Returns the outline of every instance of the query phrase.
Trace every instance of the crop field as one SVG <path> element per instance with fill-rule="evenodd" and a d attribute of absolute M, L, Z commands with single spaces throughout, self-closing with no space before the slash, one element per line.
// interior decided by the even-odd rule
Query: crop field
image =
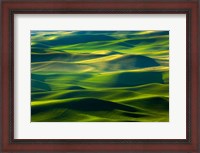
<path fill-rule="evenodd" d="M 169 31 L 31 31 L 31 121 L 34 122 L 168 122 L 169 120 Z"/>

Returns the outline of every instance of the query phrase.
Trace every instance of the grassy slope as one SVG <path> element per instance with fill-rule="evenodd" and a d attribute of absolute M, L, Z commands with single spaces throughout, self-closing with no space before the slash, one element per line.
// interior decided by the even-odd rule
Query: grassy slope
<path fill-rule="evenodd" d="M 32 100 L 31 105 L 32 121 L 78 121 L 83 122 L 96 121 L 108 121 L 112 122 L 133 121 L 139 122 L 164 121 L 169 121 L 169 107 L 168 62 L 168 36 L 166 32 L 144 32 L 101 32 L 101 36 L 96 32 L 36 32 L 32 34 Z"/>

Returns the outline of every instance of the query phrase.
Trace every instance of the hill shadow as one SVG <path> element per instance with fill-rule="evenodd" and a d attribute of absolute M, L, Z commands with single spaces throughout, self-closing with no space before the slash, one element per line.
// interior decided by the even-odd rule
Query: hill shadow
<path fill-rule="evenodd" d="M 145 84 L 154 83 L 164 83 L 164 82 L 162 78 L 162 73 L 160 72 L 134 72 L 136 73 L 130 72 L 123 72 L 125 73 L 120 73 L 120 74 L 116 76 L 115 81 L 116 82 L 112 82 L 113 86 L 112 84 L 113 87 L 134 86 Z"/>
<path fill-rule="evenodd" d="M 103 100 L 95 98 L 82 98 L 78 99 L 72 99 L 69 101 L 57 103 L 52 103 L 40 105 L 32 106 L 31 110 L 31 114 L 33 115 L 39 113 L 39 112 L 48 111 L 54 109 L 64 108 L 79 111 L 104 111 L 121 110 L 126 111 L 135 112 L 139 111 L 139 109 L 129 106 L 122 104 L 112 102 L 105 100 Z"/>
<path fill-rule="evenodd" d="M 139 55 L 125 55 L 123 56 L 118 58 L 107 62 L 108 65 L 106 69 L 106 71 L 112 70 L 112 69 L 116 68 L 120 70 L 131 69 L 143 68 L 159 66 L 161 65 L 153 59 L 145 56 Z"/>

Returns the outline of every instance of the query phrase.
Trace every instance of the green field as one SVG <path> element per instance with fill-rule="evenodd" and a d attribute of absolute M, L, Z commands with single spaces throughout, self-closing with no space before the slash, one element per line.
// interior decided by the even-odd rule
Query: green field
<path fill-rule="evenodd" d="M 168 122 L 169 120 L 169 31 L 31 31 L 31 121 L 34 122 Z"/>

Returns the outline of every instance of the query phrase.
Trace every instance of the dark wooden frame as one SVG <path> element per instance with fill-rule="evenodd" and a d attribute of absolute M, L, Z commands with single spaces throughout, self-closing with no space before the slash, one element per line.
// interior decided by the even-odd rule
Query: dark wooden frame
<path fill-rule="evenodd" d="M 199 48 L 198 44 L 200 35 L 199 32 L 199 0 L 120 0 L 107 0 L 109 1 L 91 0 L 84 1 L 78 0 L 21 0 L 0 0 L 1 8 L 1 47 L 0 51 L 1 81 L 0 95 L 1 101 L 0 106 L 1 110 L 0 112 L 1 118 L 0 122 L 1 136 L 1 147 L 0 152 L 53 152 L 51 151 L 58 152 L 101 152 L 105 151 L 116 152 L 169 152 L 173 151 L 175 152 L 200 153 L 200 120 L 199 88 Z M 40 139 L 35 140 L 27 139 L 16 140 L 13 136 L 14 132 L 14 88 L 14 44 L 14 14 L 38 14 L 36 13 L 48 14 L 63 13 L 84 14 L 82 13 L 101 14 L 143 14 L 147 13 L 160 14 L 187 14 L 187 71 L 187 117 L 187 139 L 180 139 L 146 140 L 148 139 L 136 140 L 131 139 L 125 140 L 119 140 L 111 139 L 107 140 L 99 139 L 84 140 L 82 139 L 74 140 L 66 139 L 56 140 L 50 139 L 46 140 Z"/>

